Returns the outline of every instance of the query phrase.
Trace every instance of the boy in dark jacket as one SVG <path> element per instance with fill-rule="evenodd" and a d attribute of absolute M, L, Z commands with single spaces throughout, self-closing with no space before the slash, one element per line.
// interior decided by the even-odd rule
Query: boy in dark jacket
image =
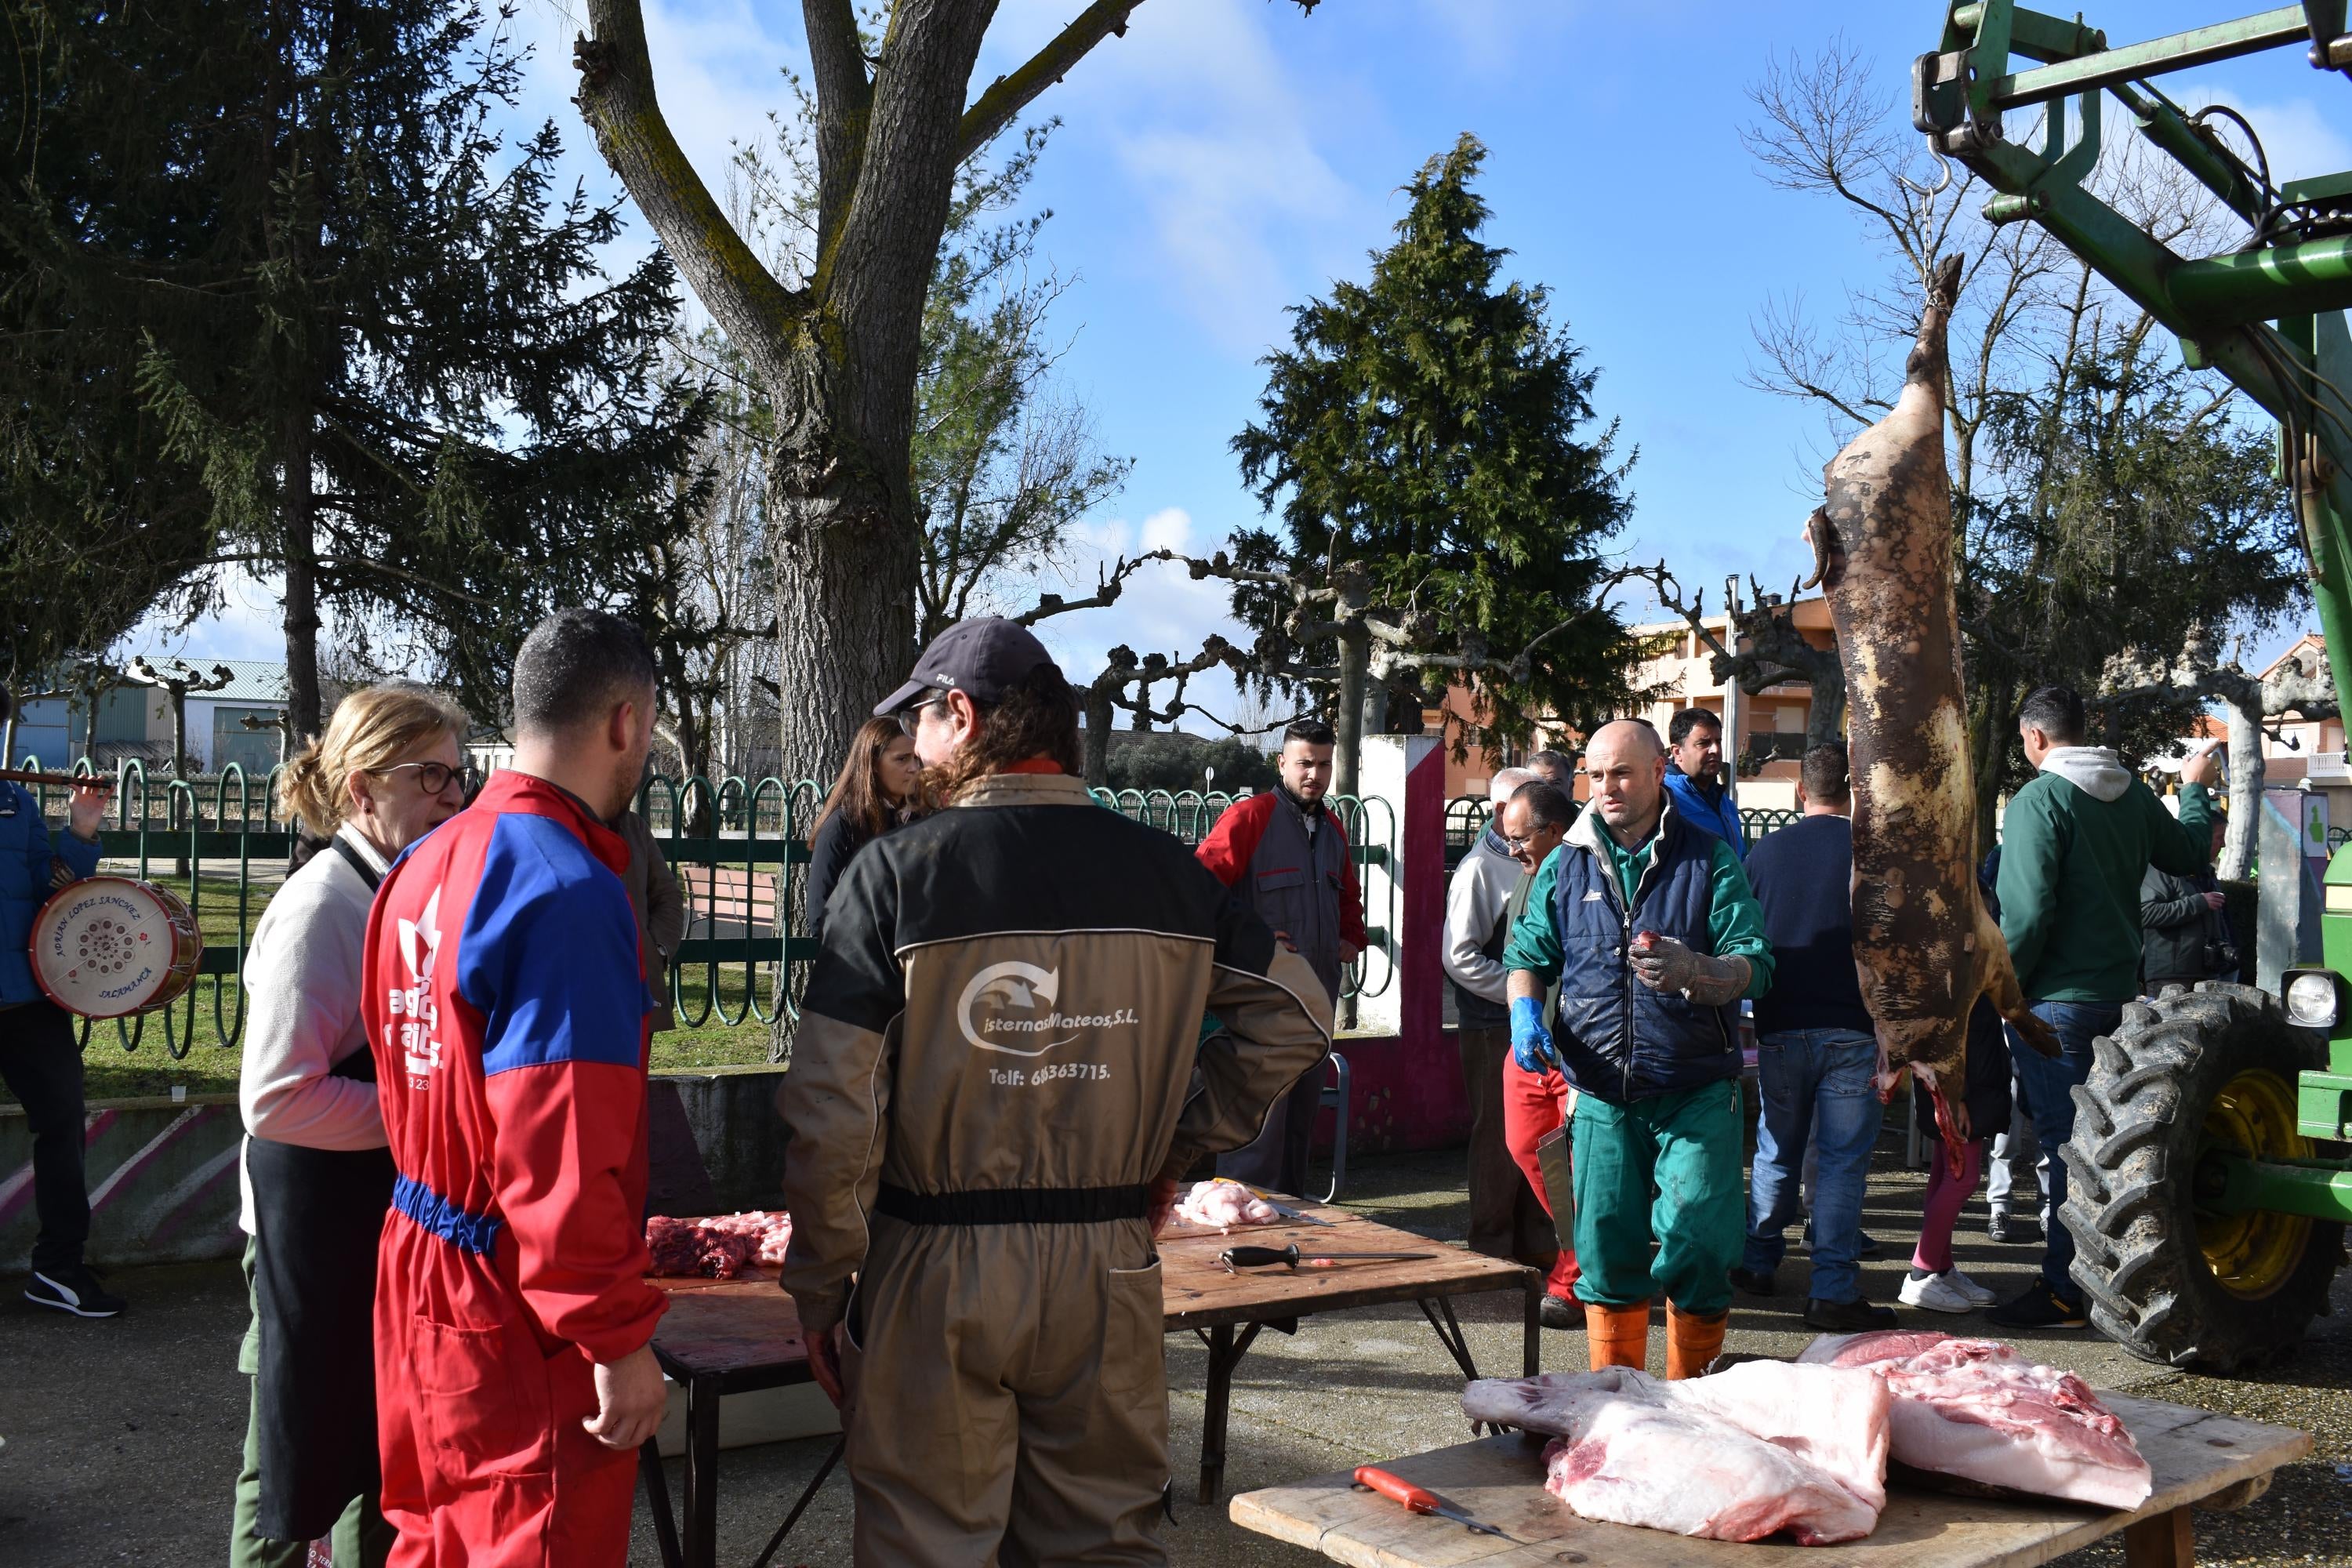
<path fill-rule="evenodd" d="M 34 980 L 28 954 L 35 915 L 56 889 L 96 872 L 100 858 L 98 833 L 110 781 L 95 779 L 71 792 L 67 836 L 52 840 L 34 796 L 18 784 L 0 781 L 0 1078 L 23 1104 L 33 1144 L 34 1197 L 40 1227 L 32 1252 L 32 1276 L 24 1296 L 33 1303 L 82 1318 L 110 1318 L 123 1309 L 124 1301 L 108 1292 L 82 1260 L 90 1221 L 84 1175 L 84 1080 L 82 1057 L 74 1019 L 47 998 Z M 6 718 L 6 698 L 0 693 L 0 722 Z"/>

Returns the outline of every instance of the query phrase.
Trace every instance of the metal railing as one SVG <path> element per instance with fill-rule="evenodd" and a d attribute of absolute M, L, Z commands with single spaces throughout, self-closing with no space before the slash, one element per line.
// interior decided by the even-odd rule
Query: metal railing
<path fill-rule="evenodd" d="M 778 1006 L 793 1014 L 796 984 L 777 985 L 778 965 L 795 981 L 816 952 L 815 938 L 793 927 L 802 910 L 809 835 L 825 791 L 814 780 L 656 777 L 642 785 L 636 802 L 678 879 L 688 914 L 688 934 L 670 963 L 671 1001 L 680 1028 L 773 1023 Z M 296 831 L 275 812 L 279 767 L 255 780 L 233 763 L 212 782 L 152 778 L 142 762 L 127 759 L 115 769 L 116 795 L 100 840 L 102 859 L 142 879 L 184 880 L 184 897 L 205 940 L 194 983 L 168 1006 L 110 1023 L 123 1049 L 136 1052 L 153 1022 L 171 1058 L 180 1060 L 202 1037 L 231 1047 L 240 1043 L 247 1006 L 240 975 L 256 929 L 295 848 Z M 1097 791 L 1103 804 L 1196 846 L 1236 797 L 1216 794 Z M 1395 852 L 1395 816 L 1385 800 L 1332 797 L 1359 866 L 1391 865 Z M 1370 944 L 1387 950 L 1398 925 L 1394 878 L 1379 901 L 1360 877 Z M 29 785 L 52 834 L 63 828 L 64 789 Z M 1368 992 L 1360 957 L 1348 973 L 1342 996 L 1379 994 L 1391 983 L 1391 964 Z M 84 1020 L 82 1043 L 106 1033 L 106 1023 Z M 23 768 L 41 772 L 38 756 L 26 756 Z M 73 772 L 92 774 L 86 758 Z"/>

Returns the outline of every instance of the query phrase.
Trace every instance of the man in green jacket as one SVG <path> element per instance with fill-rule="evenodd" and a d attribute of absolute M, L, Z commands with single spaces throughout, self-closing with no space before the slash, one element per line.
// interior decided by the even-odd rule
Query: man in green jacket
<path fill-rule="evenodd" d="M 2208 788 L 2219 773 L 2210 748 L 2184 763 L 2178 818 L 2105 748 L 2086 746 L 2083 699 L 2067 688 L 2045 685 L 2029 694 L 2019 713 L 2024 752 L 2039 774 L 2009 800 L 1998 881 L 2000 925 L 2026 997 L 2061 1039 L 2062 1055 L 2044 1058 L 2009 1032 L 2011 1057 L 2042 1148 L 2050 1152 L 2050 1224 L 2041 1277 L 2016 1298 L 1990 1310 L 1990 1321 L 2005 1328 L 2082 1328 L 2087 1324 L 2080 1289 L 2070 1276 L 2075 1239 L 2057 1215 L 2066 1198 L 2066 1169 L 2056 1154 L 2071 1136 L 2075 1109 L 2071 1091 L 2088 1079 L 2094 1039 L 2116 1028 L 2124 1003 L 2138 995 L 2141 945 L 2140 883 L 2148 867 L 2185 875 L 2203 866 L 2214 814 Z"/>

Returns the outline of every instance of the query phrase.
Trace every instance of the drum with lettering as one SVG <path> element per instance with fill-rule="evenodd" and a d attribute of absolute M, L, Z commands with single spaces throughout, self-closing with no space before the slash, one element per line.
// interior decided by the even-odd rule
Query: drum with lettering
<path fill-rule="evenodd" d="M 49 998 L 65 1010 L 93 1018 L 115 1017 L 162 1007 L 178 997 L 194 981 L 204 947 L 198 927 L 185 902 L 169 889 L 143 880 L 100 875 L 78 880 L 55 893 L 42 907 L 34 922 L 30 955 L 35 978 Z"/>

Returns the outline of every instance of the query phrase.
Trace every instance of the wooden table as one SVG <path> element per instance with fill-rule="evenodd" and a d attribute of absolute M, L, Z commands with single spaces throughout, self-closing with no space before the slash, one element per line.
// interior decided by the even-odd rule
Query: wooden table
<path fill-rule="evenodd" d="M 1223 1233 L 1177 1221 L 1158 1238 L 1162 1264 L 1165 1331 L 1193 1331 L 1209 1350 L 1198 1498 L 1204 1504 L 1214 1501 L 1223 1485 L 1233 1372 L 1263 1329 L 1292 1333 L 1302 1316 L 1352 1308 L 1414 1301 L 1468 1380 L 1480 1376 L 1453 1306 L 1453 1297 L 1479 1293 L 1518 1292 L 1523 1301 L 1523 1374 L 1538 1373 L 1542 1274 L 1510 1260 L 1493 1258 L 1379 1224 L 1328 1205 L 1297 1200 L 1289 1205 L 1326 1224 L 1294 1222 Z M 1418 1251 L 1436 1254 L 1426 1259 L 1231 1272 L 1216 1261 L 1217 1254 L 1236 1245 L 1284 1247 L 1295 1243 L 1305 1251 Z"/>
<path fill-rule="evenodd" d="M 1165 1332 L 1193 1331 L 1209 1349 L 1199 1497 L 1212 1503 L 1223 1486 L 1233 1372 L 1262 1330 L 1294 1332 L 1300 1316 L 1359 1307 L 1415 1301 L 1466 1379 L 1479 1376 L 1452 1299 L 1474 1293 L 1517 1292 L 1523 1301 L 1523 1372 L 1538 1373 L 1542 1275 L 1516 1263 L 1485 1257 L 1360 1218 L 1342 1210 L 1301 1201 L 1295 1207 L 1327 1223 L 1295 1222 L 1224 1233 L 1177 1222 L 1161 1236 Z M 716 1554 L 719 1405 L 728 1394 L 813 1381 L 796 1310 L 771 1269 L 754 1269 L 734 1279 L 654 1278 L 671 1301 L 651 1342 L 662 1369 L 687 1390 L 687 1425 L 682 1531 L 672 1524 L 667 1484 L 652 1441 L 641 1452 L 641 1468 L 666 1568 L 710 1568 Z M 1215 1255 L 1235 1245 L 1286 1246 L 1295 1240 L 1306 1251 L 1429 1251 L 1431 1258 L 1315 1268 L 1227 1271 Z"/>
<path fill-rule="evenodd" d="M 1582 1520 L 1542 1489 L 1541 1439 L 1507 1434 L 1389 1463 L 1383 1467 L 1438 1493 L 1454 1507 L 1508 1533 L 1508 1541 L 1475 1534 L 1444 1520 L 1415 1516 L 1375 1494 L 1353 1489 L 1351 1474 L 1332 1475 L 1239 1495 L 1231 1501 L 1230 1517 L 1247 1529 L 1318 1551 L 1335 1563 L 1381 1568 L 1529 1568 L 1577 1563 L 1644 1568 L 2030 1568 L 2121 1531 L 2129 1568 L 2186 1568 L 2192 1563 L 2190 1505 L 2203 1500 L 2235 1507 L 2259 1494 L 2272 1471 L 2311 1449 L 2308 1433 L 2105 1392 L 2100 1396 L 2128 1426 L 2154 1472 L 2155 1490 L 2146 1505 L 2130 1513 L 2057 1501 L 1986 1500 L 1895 1486 L 1873 1535 L 1837 1546 L 1801 1547 L 1780 1541 L 1738 1544 Z"/>
<path fill-rule="evenodd" d="M 649 1438 L 640 1450 L 640 1470 L 653 1514 L 659 1550 L 666 1568 L 712 1568 L 717 1557 L 717 1473 L 720 1402 L 726 1395 L 814 1381 L 794 1304 L 776 1283 L 776 1270 L 754 1268 L 733 1279 L 653 1277 L 647 1280 L 670 1298 L 651 1345 L 663 1370 L 687 1391 L 683 1525 L 675 1524 L 656 1439 Z M 803 1505 L 830 1469 L 830 1461 L 803 1495 Z"/>

